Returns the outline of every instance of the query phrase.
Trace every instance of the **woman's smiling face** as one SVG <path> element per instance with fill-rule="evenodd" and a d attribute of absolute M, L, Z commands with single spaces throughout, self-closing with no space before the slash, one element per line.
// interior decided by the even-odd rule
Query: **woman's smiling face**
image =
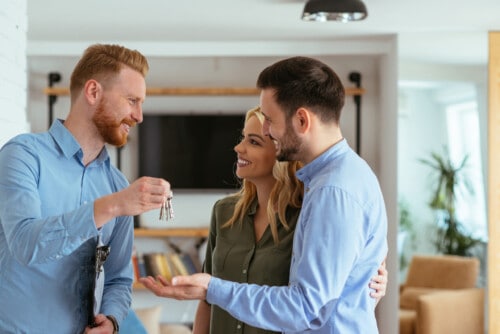
<path fill-rule="evenodd" d="M 273 179 L 272 171 L 276 160 L 276 147 L 273 141 L 267 136 L 263 135 L 262 123 L 255 114 L 247 119 L 242 134 L 242 138 L 239 144 L 236 145 L 234 149 L 237 154 L 238 161 L 237 162 L 236 174 L 239 178 L 248 180 L 254 183 L 260 179 Z"/>

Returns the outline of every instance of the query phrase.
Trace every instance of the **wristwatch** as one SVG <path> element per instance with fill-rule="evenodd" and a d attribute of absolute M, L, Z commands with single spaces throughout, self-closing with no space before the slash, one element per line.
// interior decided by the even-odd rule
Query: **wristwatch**
<path fill-rule="evenodd" d="M 111 315 L 107 315 L 106 317 L 113 323 L 113 334 L 118 334 L 119 332 L 119 326 L 117 321 L 115 317 Z"/>

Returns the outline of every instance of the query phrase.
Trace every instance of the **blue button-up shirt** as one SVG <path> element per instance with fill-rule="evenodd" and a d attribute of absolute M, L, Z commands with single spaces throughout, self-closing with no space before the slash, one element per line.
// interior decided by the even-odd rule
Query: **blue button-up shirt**
<path fill-rule="evenodd" d="M 382 194 L 377 179 L 367 164 L 349 148 L 344 139 L 298 171 L 297 176 L 304 182 L 305 194 L 302 208 L 295 232 L 289 285 L 285 287 L 274 287 L 238 284 L 211 277 L 207 293 L 207 301 L 221 307 L 240 320 L 254 326 L 289 333 L 345 334 L 349 333 L 370 334 L 378 333 L 374 311 L 375 300 L 369 296 L 369 283 L 387 254 L 387 218 Z"/>
<path fill-rule="evenodd" d="M 131 299 L 132 268 L 130 259 L 133 240 L 133 228 L 132 217 L 117 217 L 98 230 L 95 225 L 93 211 L 95 199 L 122 189 L 129 185 L 126 179 L 111 163 L 105 147 L 95 160 L 87 166 L 82 164 L 83 153 L 77 141 L 58 119 L 47 132 L 36 134 L 25 134 L 17 136 L 4 145 L 0 151 L 0 333 L 81 333 L 87 324 L 87 302 L 91 280 L 95 274 L 92 261 L 99 235 L 103 244 L 111 246 L 110 253 L 104 265 L 105 283 L 100 313 L 114 316 L 120 321 L 126 316 Z"/>

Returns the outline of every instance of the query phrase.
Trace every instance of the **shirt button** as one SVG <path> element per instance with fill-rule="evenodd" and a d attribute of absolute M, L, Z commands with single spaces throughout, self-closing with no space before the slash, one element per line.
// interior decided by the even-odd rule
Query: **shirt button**
<path fill-rule="evenodd" d="M 241 329 L 242 325 L 241 327 L 241 324 L 238 324 L 237 327 L 237 329 Z"/>
<path fill-rule="evenodd" d="M 245 269 L 243 269 L 242 273 L 245 274 L 247 273 L 247 270 Z"/>

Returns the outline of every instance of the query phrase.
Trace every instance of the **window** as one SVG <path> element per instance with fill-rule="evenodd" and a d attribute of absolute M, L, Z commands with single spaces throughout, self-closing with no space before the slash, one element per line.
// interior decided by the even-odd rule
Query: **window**
<path fill-rule="evenodd" d="M 462 224 L 466 232 L 470 233 L 475 237 L 487 241 L 487 224 L 485 203 L 484 180 L 481 155 L 479 115 L 476 101 L 468 101 L 458 103 L 448 104 L 446 108 L 446 117 L 447 119 L 449 151 L 451 161 L 457 166 L 461 163 L 464 157 L 468 156 L 467 163 L 463 171 L 464 175 L 470 186 L 470 191 L 461 188 L 457 195 L 456 212 L 457 218 Z"/>

